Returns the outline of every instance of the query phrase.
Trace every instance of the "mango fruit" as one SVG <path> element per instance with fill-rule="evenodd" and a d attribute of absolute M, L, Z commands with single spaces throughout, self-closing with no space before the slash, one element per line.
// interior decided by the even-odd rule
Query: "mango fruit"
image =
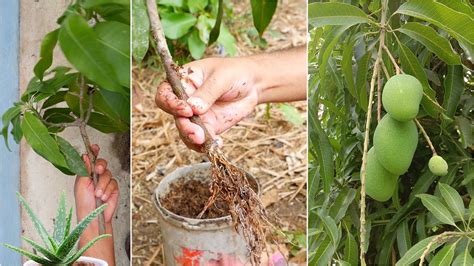
<path fill-rule="evenodd" d="M 372 147 L 368 152 L 367 156 L 366 173 L 366 194 L 372 198 L 376 200 L 381 202 L 386 201 L 391 198 L 394 193 L 398 176 L 393 174 L 389 172 L 379 163 L 374 147 Z"/>
<path fill-rule="evenodd" d="M 391 117 L 391 115 L 385 115 L 380 121 L 374 133 L 373 141 L 373 145 L 379 162 L 386 170 L 395 175 L 402 175 L 407 171 L 412 161 L 418 142 L 418 133 L 416 125 L 414 121 L 402 122 L 396 120 Z"/>
<path fill-rule="evenodd" d="M 382 94 L 382 100 L 383 106 L 387 113 L 391 115 L 391 117 L 399 121 L 404 122 L 414 119 L 418 113 L 421 100 L 423 96 L 423 89 L 421 83 L 413 76 L 405 74 L 401 74 L 391 77 L 385 84 Z"/>
<path fill-rule="evenodd" d="M 439 176 L 443 176 L 447 174 L 448 172 L 448 165 L 447 163 L 441 156 L 435 155 L 429 161 L 428 165 L 431 172 L 435 175 Z"/>

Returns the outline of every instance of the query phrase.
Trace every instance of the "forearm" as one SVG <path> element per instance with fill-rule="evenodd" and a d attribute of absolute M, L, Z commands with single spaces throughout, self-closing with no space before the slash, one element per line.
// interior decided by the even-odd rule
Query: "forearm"
<path fill-rule="evenodd" d="M 259 95 L 258 103 L 286 102 L 302 100 L 306 99 L 307 68 L 306 57 L 306 47 L 302 46 L 296 48 L 251 56 L 247 57 L 251 63 L 252 69 L 255 74 L 255 82 Z"/>
<path fill-rule="evenodd" d="M 109 266 L 114 266 L 115 264 L 114 246 L 113 231 L 113 227 L 111 222 L 107 222 L 109 223 L 105 223 L 105 233 L 113 236 L 102 239 L 97 242 L 90 248 L 84 253 L 84 256 L 92 257 L 104 260 L 108 263 Z M 99 235 L 99 229 L 97 219 L 95 219 L 87 228 L 84 232 L 79 241 L 79 249 L 86 245 L 95 238 Z"/>

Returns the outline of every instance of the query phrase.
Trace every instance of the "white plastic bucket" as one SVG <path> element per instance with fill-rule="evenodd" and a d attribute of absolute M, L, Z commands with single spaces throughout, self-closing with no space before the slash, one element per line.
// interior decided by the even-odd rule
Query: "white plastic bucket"
<path fill-rule="evenodd" d="M 171 184 L 183 178 L 188 178 L 188 174 L 194 171 L 204 170 L 210 168 L 210 163 L 202 163 L 177 169 L 165 177 L 157 187 L 153 198 L 159 213 L 159 223 L 162 236 L 165 261 L 166 266 L 185 265 L 207 265 L 222 258 L 234 258 L 244 263 L 249 261 L 250 255 L 243 238 L 235 230 L 230 215 L 225 217 L 210 219 L 194 219 L 181 216 L 173 213 L 162 207 L 159 199 L 168 193 Z M 256 179 L 247 173 L 247 177 L 256 181 L 258 193 L 260 189 Z M 210 174 L 207 178 L 211 178 Z"/>
<path fill-rule="evenodd" d="M 95 266 L 108 266 L 108 264 L 106 261 L 99 259 L 88 257 L 82 256 L 75 262 L 83 262 L 94 263 Z M 28 260 L 22 265 L 27 266 L 36 266 L 41 265 L 31 260 Z"/>

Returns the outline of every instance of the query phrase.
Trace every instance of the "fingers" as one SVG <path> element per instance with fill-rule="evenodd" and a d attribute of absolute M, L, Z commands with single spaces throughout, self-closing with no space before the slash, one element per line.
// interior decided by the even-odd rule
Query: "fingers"
<path fill-rule="evenodd" d="M 98 198 L 102 199 L 102 195 L 103 196 L 106 189 L 112 179 L 112 175 L 110 171 L 109 170 L 105 170 L 105 172 L 99 176 L 95 191 L 95 196 Z"/>
<path fill-rule="evenodd" d="M 220 98 L 225 91 L 226 86 L 225 85 L 223 79 L 219 79 L 218 77 L 212 75 L 206 79 L 202 86 L 197 89 L 190 97 L 187 102 L 191 107 L 195 114 L 201 115 L 208 111 L 211 106 L 216 102 L 216 100 Z"/>
<path fill-rule="evenodd" d="M 176 121 L 176 125 L 181 134 L 190 142 L 194 144 L 201 145 L 204 143 L 205 139 L 204 131 L 203 130 L 199 125 L 192 123 L 189 119 L 185 118 L 178 118 L 174 121 Z"/>
<path fill-rule="evenodd" d="M 104 174 L 107 168 L 107 161 L 103 159 L 100 158 L 96 160 L 95 167 L 95 173 L 99 175 Z"/>
<path fill-rule="evenodd" d="M 164 82 L 159 86 L 155 97 L 155 101 L 158 107 L 163 110 L 175 116 L 191 117 L 193 114 L 192 110 L 189 104 L 184 101 L 179 99 L 173 92 L 169 83 Z"/>
<path fill-rule="evenodd" d="M 116 180 L 115 179 L 111 179 L 109 183 L 107 185 L 101 198 L 102 201 L 104 202 L 108 202 L 109 198 L 110 200 L 111 195 L 118 193 L 118 184 Z"/>

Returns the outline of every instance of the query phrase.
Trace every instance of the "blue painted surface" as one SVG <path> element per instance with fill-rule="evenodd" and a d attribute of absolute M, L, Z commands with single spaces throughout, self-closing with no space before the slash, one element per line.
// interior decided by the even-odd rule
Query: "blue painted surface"
<path fill-rule="evenodd" d="M 19 95 L 18 57 L 19 55 L 19 1 L 2 1 L 0 8 L 0 96 L 0 115 L 13 104 L 13 102 L 18 101 Z M 8 151 L 5 145 L 2 136 L 0 144 L 0 243 L 7 243 L 16 246 L 20 246 L 21 242 L 20 238 L 21 234 L 20 211 L 20 207 L 15 193 L 19 191 L 20 169 L 19 146 L 17 146 L 11 137 L 9 142 L 12 152 Z M 21 257 L 15 252 L 0 246 L 0 265 L 6 266 L 11 265 L 21 265 Z"/>

